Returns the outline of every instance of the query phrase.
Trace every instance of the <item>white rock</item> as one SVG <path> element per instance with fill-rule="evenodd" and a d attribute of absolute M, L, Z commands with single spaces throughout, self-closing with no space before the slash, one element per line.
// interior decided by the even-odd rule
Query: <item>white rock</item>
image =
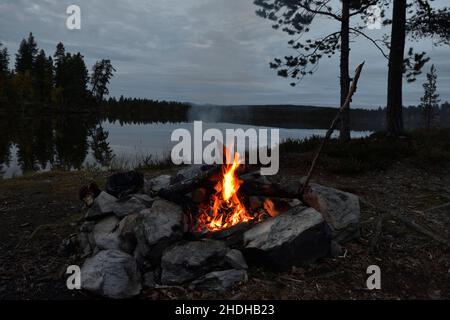
<path fill-rule="evenodd" d="M 113 210 L 114 214 L 120 218 L 122 218 L 130 214 L 137 213 L 147 208 L 151 207 L 153 199 L 147 195 L 139 195 L 137 194 L 130 197 L 116 201 L 113 206 Z"/>
<path fill-rule="evenodd" d="M 95 256 L 88 258 L 83 265 L 81 269 L 81 284 L 83 289 L 99 294 L 106 297 L 118 299 L 125 298 L 129 298 L 138 295 L 141 290 L 141 277 L 135 259 L 131 256 L 119 250 L 103 250 L 98 252 Z"/>
<path fill-rule="evenodd" d="M 338 190 L 333 188 L 323 186 L 313 183 L 311 183 L 304 196 L 304 201 L 310 206 L 314 208 L 322 214 L 324 218 L 330 226 L 332 230 L 333 239 L 340 243 L 359 237 L 360 208 L 359 199 L 356 195 Z"/>
<path fill-rule="evenodd" d="M 140 212 L 141 219 L 140 222 L 135 229 L 135 233 L 137 241 L 137 251 L 135 254 L 139 261 L 144 258 L 147 257 L 154 261 L 159 259 L 164 249 L 169 245 L 181 239 L 184 231 L 184 222 L 183 218 L 184 214 L 181 207 L 171 202 L 164 200 L 156 200 L 150 209 L 146 209 Z"/>
<path fill-rule="evenodd" d="M 162 175 L 155 178 L 149 179 L 144 179 L 144 192 L 147 194 L 152 195 L 160 191 L 160 190 L 169 186 L 171 182 L 171 176 L 169 175 Z"/>
<path fill-rule="evenodd" d="M 117 198 L 103 191 L 95 198 L 93 205 L 89 208 L 89 209 L 86 214 L 85 218 L 88 219 L 95 219 L 112 213 L 114 209 L 115 201 L 116 203 Z"/>

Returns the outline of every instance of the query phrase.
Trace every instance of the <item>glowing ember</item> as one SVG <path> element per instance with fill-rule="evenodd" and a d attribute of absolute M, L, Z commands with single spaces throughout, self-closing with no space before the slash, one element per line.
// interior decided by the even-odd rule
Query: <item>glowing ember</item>
<path fill-rule="evenodd" d="M 264 202 L 264 208 L 268 214 L 272 217 L 275 217 L 279 215 L 279 213 L 276 209 L 275 205 L 272 200 L 268 199 L 267 198 Z"/>
<path fill-rule="evenodd" d="M 239 154 L 235 153 L 232 165 L 223 165 L 223 174 L 222 178 L 215 187 L 216 193 L 213 195 L 211 200 L 212 206 L 200 208 L 200 214 L 198 218 L 199 224 L 205 227 L 210 231 L 216 231 L 228 228 L 243 222 L 247 222 L 254 219 L 254 217 L 248 213 L 238 196 L 238 192 L 241 182 L 236 176 L 235 173 L 239 166 L 240 165 Z"/>

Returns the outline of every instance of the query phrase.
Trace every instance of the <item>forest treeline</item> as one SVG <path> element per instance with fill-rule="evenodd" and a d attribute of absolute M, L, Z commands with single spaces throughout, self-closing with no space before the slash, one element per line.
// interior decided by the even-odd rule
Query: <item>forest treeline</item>
<path fill-rule="evenodd" d="M 228 122 L 290 128 L 328 128 L 330 122 L 336 114 L 336 108 L 290 105 L 228 106 L 221 107 L 208 105 L 202 106 L 179 102 L 123 97 L 109 97 L 109 81 L 114 75 L 115 70 L 110 60 L 103 59 L 96 62 L 89 71 L 81 52 L 73 53 L 67 52 L 62 42 L 56 45 L 54 55 L 47 55 L 43 49 L 39 49 L 34 37 L 31 32 L 27 39 L 23 39 L 15 56 L 14 68 L 10 68 L 10 55 L 7 48 L 0 45 L 0 112 L 13 113 L 16 120 L 18 119 L 18 112 L 23 115 L 36 115 L 84 113 L 95 116 L 97 122 L 105 120 L 124 123 L 179 122 L 196 120 Z M 423 106 L 411 106 L 403 108 L 404 126 L 409 129 L 424 127 L 424 106 L 429 105 L 426 115 L 428 126 L 450 127 L 450 106 L 447 101 L 439 106 L 435 97 L 432 103 L 422 101 Z M 352 130 L 381 130 L 386 127 L 386 108 L 366 110 L 355 108 L 350 111 L 350 125 Z M 436 77 L 431 74 L 433 86 L 428 96 L 434 98 Z"/>
<path fill-rule="evenodd" d="M 101 111 L 101 118 L 105 120 L 114 121 L 118 121 L 126 123 L 164 122 L 184 122 L 188 120 L 188 115 L 190 104 L 171 101 L 161 101 L 148 99 L 128 98 L 121 96 L 119 99 L 111 98 L 102 102 L 99 108 Z"/>
<path fill-rule="evenodd" d="M 189 111 L 189 120 L 202 120 L 208 122 L 225 122 L 266 126 L 277 126 L 285 128 L 328 129 L 331 122 L 336 114 L 336 108 L 299 105 L 264 105 L 242 106 L 201 106 L 193 105 Z M 350 111 L 352 130 L 360 130 L 379 131 L 384 129 L 386 125 L 386 108 L 380 108 L 370 110 L 355 108 Z M 423 106 L 408 106 L 403 109 L 403 114 L 405 126 L 408 129 L 425 128 Z M 450 103 L 445 102 L 433 110 L 433 127 L 450 127 Z"/>
<path fill-rule="evenodd" d="M 179 121 L 183 119 L 189 106 L 183 103 L 143 99 L 123 98 L 117 99 L 113 98 L 105 99 L 109 94 L 109 83 L 114 74 L 115 70 L 110 60 L 103 59 L 96 62 L 89 71 L 83 56 L 80 52 L 74 53 L 67 52 L 63 43 L 57 43 L 54 55 L 48 55 L 43 49 L 39 49 L 36 40 L 31 32 L 28 37 L 21 42 L 18 51 L 15 55 L 14 68 L 10 68 L 11 57 L 8 49 L 0 44 L 0 111 L 40 114 L 57 112 L 68 113 L 98 113 L 102 118 L 130 120 L 147 119 L 158 117 L 168 119 L 165 121 Z"/>

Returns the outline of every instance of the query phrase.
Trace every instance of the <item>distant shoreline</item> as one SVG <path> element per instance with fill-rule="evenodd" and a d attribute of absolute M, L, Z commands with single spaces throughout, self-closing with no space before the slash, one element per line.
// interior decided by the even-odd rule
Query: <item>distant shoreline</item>
<path fill-rule="evenodd" d="M 27 106 L 20 108 L 0 108 L 0 114 L 8 114 L 13 121 L 15 117 L 26 116 L 67 116 L 94 117 L 100 120 L 149 123 L 154 122 L 191 122 L 195 120 L 200 120 L 206 122 L 220 122 L 262 126 L 279 127 L 290 129 L 327 129 L 337 112 L 337 108 L 329 107 L 302 105 L 206 105 L 200 105 L 177 102 L 163 102 L 148 100 L 138 100 L 130 99 L 125 101 L 111 100 L 91 109 L 83 108 L 72 108 L 59 111 L 53 107 L 42 106 L 35 108 Z M 350 112 L 351 130 L 362 131 L 379 131 L 385 128 L 385 108 L 371 109 L 352 108 Z M 406 129 L 422 128 L 423 120 L 422 110 L 418 107 L 403 107 L 403 115 Z M 446 102 L 436 112 L 438 116 L 438 125 L 443 128 L 450 127 L 450 108 Z"/>

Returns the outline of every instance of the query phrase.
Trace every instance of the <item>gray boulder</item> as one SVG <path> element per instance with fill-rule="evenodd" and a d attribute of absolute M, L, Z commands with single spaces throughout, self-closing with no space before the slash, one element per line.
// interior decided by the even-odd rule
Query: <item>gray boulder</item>
<path fill-rule="evenodd" d="M 241 270 L 248 269 L 248 266 L 242 253 L 242 252 L 236 249 L 232 249 L 230 250 L 229 250 L 225 257 L 225 262 L 232 268 Z"/>
<path fill-rule="evenodd" d="M 161 283 L 169 285 L 177 284 L 181 284 L 195 279 L 223 265 L 225 256 L 228 250 L 224 242 L 211 240 L 203 240 L 199 241 L 192 241 L 177 244 L 165 251 L 162 257 L 161 262 L 162 271 L 161 278 Z"/>
<path fill-rule="evenodd" d="M 239 283 L 245 283 L 248 279 L 247 273 L 245 270 L 241 270 L 229 269 L 231 270 L 217 271 L 211 272 L 192 282 L 190 286 L 191 289 L 203 290 L 207 290 L 221 292 L 225 292 L 230 290 L 234 287 Z"/>
<path fill-rule="evenodd" d="M 113 211 L 115 215 L 121 218 L 133 213 L 138 213 L 143 210 L 147 208 L 151 207 L 154 200 L 147 195 L 136 194 L 132 196 L 116 201 L 113 206 Z"/>
<path fill-rule="evenodd" d="M 94 227 L 92 234 L 92 238 L 94 243 L 98 248 L 103 250 L 106 249 L 119 249 L 120 242 L 117 236 L 114 232 L 116 230 L 119 223 L 119 219 L 113 215 L 106 217 L 99 221 Z"/>
<path fill-rule="evenodd" d="M 138 295 L 141 290 L 141 277 L 135 259 L 131 256 L 121 251 L 115 250 L 104 250 L 98 252 L 95 256 L 88 258 L 83 265 L 81 269 L 81 284 L 82 288 L 105 297 L 117 299 L 128 298 Z"/>
<path fill-rule="evenodd" d="M 171 183 L 171 176 L 169 175 L 162 175 L 155 178 L 149 179 L 145 179 L 144 182 L 144 192 L 147 194 L 152 195 L 157 194 L 160 190 L 168 187 Z"/>
<path fill-rule="evenodd" d="M 137 246 L 135 255 L 140 261 L 144 258 L 148 257 L 155 263 L 161 256 L 163 250 L 169 245 L 181 239 L 184 232 L 184 215 L 181 207 L 171 202 L 164 200 L 156 200 L 150 209 L 146 209 L 140 212 L 140 223 L 137 223 L 135 230 L 135 234 L 137 241 Z"/>
<path fill-rule="evenodd" d="M 138 213 L 134 213 L 127 216 L 119 222 L 118 231 L 121 237 L 125 240 L 132 242 L 136 242 L 135 232 L 135 228 L 138 226 L 141 221 L 142 216 Z"/>
<path fill-rule="evenodd" d="M 95 242 L 92 236 L 92 231 L 94 230 L 95 226 L 95 222 L 93 221 L 85 221 L 80 227 L 80 232 L 78 236 L 81 253 L 84 256 L 90 255 L 93 251 L 95 247 Z"/>
<path fill-rule="evenodd" d="M 125 232 L 127 220 L 125 219 L 119 222 L 119 219 L 113 215 L 103 219 L 96 224 L 92 233 L 91 236 L 93 243 L 98 249 L 103 250 L 114 249 L 123 251 L 127 253 L 132 253 L 136 245 L 136 241 L 130 236 Z"/>
<path fill-rule="evenodd" d="M 155 275 L 153 271 L 148 271 L 150 272 L 145 273 L 143 277 L 143 286 L 150 289 L 155 288 L 157 285 L 155 278 Z"/>
<path fill-rule="evenodd" d="M 115 203 L 117 198 L 113 196 L 108 193 L 102 191 L 95 199 L 92 206 L 91 206 L 84 217 L 88 220 L 98 219 L 107 215 L 113 213 Z"/>
<path fill-rule="evenodd" d="M 311 182 L 304 195 L 304 201 L 310 206 L 314 208 L 322 214 L 324 218 L 331 227 L 333 239 L 340 243 L 359 237 L 360 208 L 358 196 L 332 188 L 322 186 Z"/>
<path fill-rule="evenodd" d="M 297 206 L 289 210 L 274 218 L 266 220 L 254 226 L 243 234 L 243 252 L 246 258 L 250 261 L 254 261 L 265 264 L 278 269 L 282 269 L 295 265 L 301 265 L 313 262 L 317 259 L 325 256 L 329 253 L 331 238 L 331 233 L 329 227 L 319 212 L 312 208 L 306 208 L 301 206 Z"/>

